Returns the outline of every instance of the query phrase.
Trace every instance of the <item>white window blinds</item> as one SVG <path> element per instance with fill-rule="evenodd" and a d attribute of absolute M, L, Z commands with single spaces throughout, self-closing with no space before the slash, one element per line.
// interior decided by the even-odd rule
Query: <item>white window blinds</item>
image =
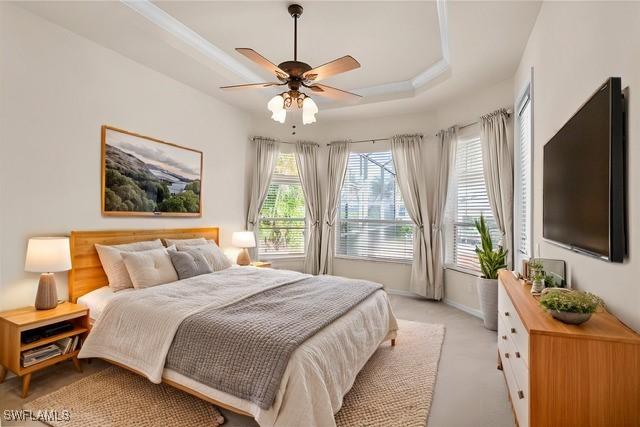
<path fill-rule="evenodd" d="M 532 163 L 531 118 L 531 99 L 528 90 L 523 96 L 518 106 L 517 125 L 517 148 L 515 152 L 516 157 L 515 162 L 515 177 L 516 181 L 515 190 L 514 216 L 515 232 L 516 257 L 517 265 L 520 266 L 520 260 L 530 258 L 532 254 L 531 227 L 531 219 L 532 205 L 531 201 L 532 187 L 531 169 Z"/>
<path fill-rule="evenodd" d="M 341 193 L 336 236 L 336 255 L 350 257 L 393 260 L 411 260 L 413 255 L 413 224 L 407 213 L 396 182 L 391 151 L 368 153 L 350 153 L 345 178 Z"/>
<path fill-rule="evenodd" d="M 477 136 L 469 139 L 460 139 L 457 148 L 455 169 L 453 175 L 453 180 L 449 193 L 445 220 L 446 250 L 446 263 L 457 268 L 474 272 L 480 271 L 475 250 L 476 245 L 480 244 L 480 239 L 473 221 L 483 215 L 488 224 L 494 243 L 499 243 L 500 233 L 497 228 L 489 202 L 483 172 L 483 159 L 480 140 Z"/>
<path fill-rule="evenodd" d="M 293 153 L 280 153 L 268 192 L 260 211 L 260 221 L 258 233 L 258 252 L 260 257 L 266 257 L 276 255 L 289 256 L 302 255 L 305 251 L 305 242 L 306 228 L 305 217 L 306 213 L 304 197 L 299 177 L 295 158 Z"/>

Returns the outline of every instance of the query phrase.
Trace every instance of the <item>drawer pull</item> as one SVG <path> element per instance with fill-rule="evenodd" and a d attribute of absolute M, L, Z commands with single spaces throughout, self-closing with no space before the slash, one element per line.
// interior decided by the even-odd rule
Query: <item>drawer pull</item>
<path fill-rule="evenodd" d="M 503 335 L 500 337 L 504 340 L 507 340 L 507 335 Z"/>
<path fill-rule="evenodd" d="M 516 358 L 520 358 L 521 356 L 519 352 L 515 352 L 515 354 Z"/>
<path fill-rule="evenodd" d="M 519 399 L 523 399 L 524 398 L 524 394 L 522 390 L 518 390 L 517 394 L 518 394 Z"/>
<path fill-rule="evenodd" d="M 510 316 L 509 312 L 508 311 L 503 314 L 507 317 Z"/>
<path fill-rule="evenodd" d="M 509 353 L 506 353 L 504 354 L 505 358 L 509 358 L 510 357 Z"/>
<path fill-rule="evenodd" d="M 515 328 L 511 328 L 511 333 L 515 334 L 516 333 L 516 329 Z"/>

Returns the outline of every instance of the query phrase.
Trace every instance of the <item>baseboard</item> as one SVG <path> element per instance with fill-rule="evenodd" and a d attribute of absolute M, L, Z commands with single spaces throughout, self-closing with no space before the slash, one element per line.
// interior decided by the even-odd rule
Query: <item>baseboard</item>
<path fill-rule="evenodd" d="M 408 297 L 420 298 L 420 296 L 412 292 L 404 290 L 389 288 L 385 288 L 385 291 L 389 294 Z"/>
<path fill-rule="evenodd" d="M 444 303 L 458 309 L 481 319 L 483 319 L 483 316 L 481 310 L 472 308 L 462 304 L 449 300 L 445 298 Z"/>
<path fill-rule="evenodd" d="M 443 301 L 446 304 L 483 320 L 483 316 L 481 310 L 472 308 L 467 306 L 450 300 L 445 298 Z M 408 297 L 419 298 L 423 298 L 416 294 L 409 291 L 397 289 L 389 288 L 385 288 L 386 292 L 389 294 Z"/>

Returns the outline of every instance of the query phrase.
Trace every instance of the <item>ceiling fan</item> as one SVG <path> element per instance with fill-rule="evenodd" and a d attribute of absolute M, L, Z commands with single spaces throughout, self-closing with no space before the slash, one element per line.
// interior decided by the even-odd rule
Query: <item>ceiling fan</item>
<path fill-rule="evenodd" d="M 318 84 L 317 82 L 338 74 L 359 68 L 361 64 L 351 56 L 347 55 L 317 67 L 313 68 L 306 63 L 297 60 L 297 21 L 303 11 L 303 6 L 296 4 L 288 5 L 288 11 L 294 20 L 294 60 L 282 62 L 277 66 L 252 49 L 248 48 L 236 48 L 236 51 L 275 75 L 280 82 L 269 82 L 237 85 L 220 87 L 225 90 L 287 86 L 289 90 L 273 97 L 267 104 L 268 109 L 273 113 L 271 118 L 281 123 L 285 122 L 287 110 L 297 108 L 303 110 L 303 125 L 316 122 L 315 115 L 318 111 L 318 107 L 311 97 L 300 91 L 302 87 L 309 89 L 318 95 L 344 102 L 354 102 L 359 100 L 362 96 L 322 84 Z"/>

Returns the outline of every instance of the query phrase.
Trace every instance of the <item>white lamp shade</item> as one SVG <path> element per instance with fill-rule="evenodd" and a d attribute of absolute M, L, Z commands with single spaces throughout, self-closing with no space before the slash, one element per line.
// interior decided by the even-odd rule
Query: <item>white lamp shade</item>
<path fill-rule="evenodd" d="M 42 273 L 47 272 L 57 272 L 71 270 L 71 264 L 69 239 L 65 237 L 36 237 L 29 239 L 25 263 L 25 271 Z"/>
<path fill-rule="evenodd" d="M 234 232 L 232 238 L 232 245 L 241 248 L 252 248 L 256 246 L 255 236 L 253 232 L 249 231 L 244 231 L 240 232 Z"/>
<path fill-rule="evenodd" d="M 316 122 L 315 114 L 319 111 L 317 106 L 314 101 L 310 97 L 306 97 L 303 102 L 303 124 L 310 124 Z"/>

